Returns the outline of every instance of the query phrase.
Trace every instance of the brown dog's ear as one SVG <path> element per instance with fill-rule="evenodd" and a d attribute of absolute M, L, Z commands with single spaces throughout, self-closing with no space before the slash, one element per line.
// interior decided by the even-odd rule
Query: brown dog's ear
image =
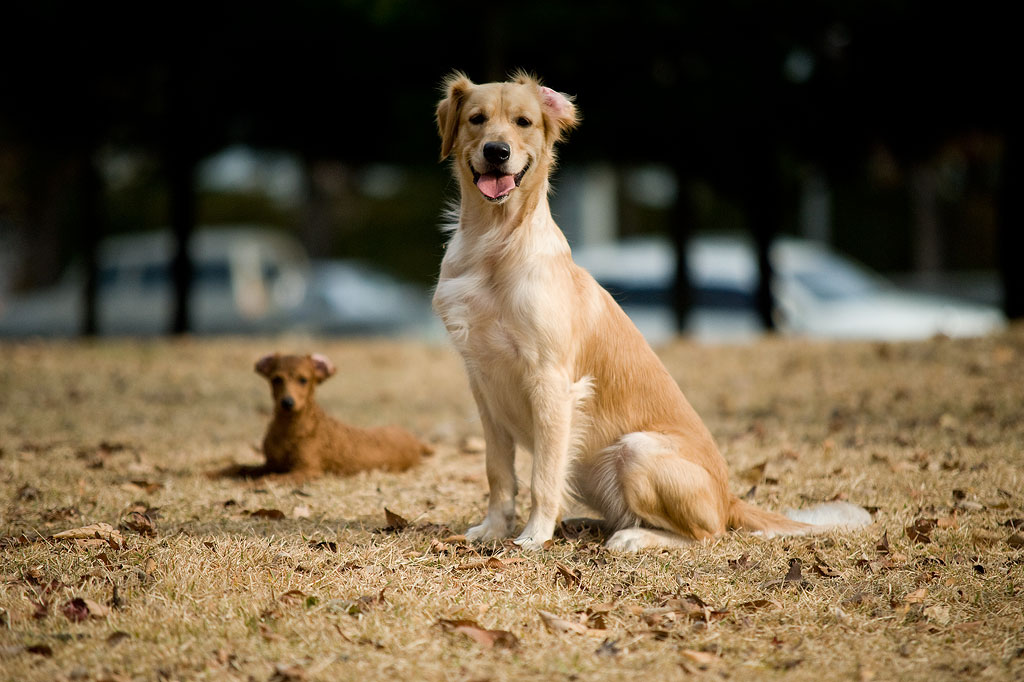
<path fill-rule="evenodd" d="M 541 100 L 547 138 L 550 143 L 561 141 L 567 132 L 577 126 L 580 120 L 579 115 L 571 97 L 547 87 L 538 84 Z"/>
<path fill-rule="evenodd" d="M 450 154 L 457 134 L 461 108 L 465 100 L 466 94 L 473 84 L 463 72 L 455 71 L 445 79 L 443 87 L 446 97 L 438 103 L 436 115 L 439 133 L 441 138 L 441 146 L 440 159 L 444 161 Z"/>
<path fill-rule="evenodd" d="M 255 372 L 263 376 L 269 378 L 275 367 L 279 356 L 278 352 L 263 357 L 258 360 L 255 365 Z"/>
<path fill-rule="evenodd" d="M 318 383 L 324 381 L 335 374 L 336 369 L 332 362 L 325 356 L 321 354 L 313 354 L 308 357 L 313 363 Z"/>

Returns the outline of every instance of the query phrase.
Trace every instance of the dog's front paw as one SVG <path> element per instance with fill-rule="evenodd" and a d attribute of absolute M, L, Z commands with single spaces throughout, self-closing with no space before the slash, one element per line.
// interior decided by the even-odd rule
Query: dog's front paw
<path fill-rule="evenodd" d="M 531 535 L 526 535 L 525 533 L 515 539 L 513 542 L 524 550 L 533 551 L 539 551 L 544 549 L 547 542 L 551 540 L 551 538 L 536 538 Z"/>
<path fill-rule="evenodd" d="M 483 543 L 500 541 L 512 534 L 512 530 L 509 524 L 502 522 L 493 522 L 491 517 L 487 517 L 481 524 L 472 527 L 467 530 L 466 535 L 467 540 L 471 542 L 479 542 Z"/>

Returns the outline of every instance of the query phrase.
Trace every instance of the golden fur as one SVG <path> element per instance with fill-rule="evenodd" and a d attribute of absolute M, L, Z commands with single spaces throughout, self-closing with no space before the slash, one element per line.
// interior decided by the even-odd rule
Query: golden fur
<path fill-rule="evenodd" d="M 729 493 L 726 465 L 706 427 L 633 323 L 588 273 L 574 264 L 567 241 L 552 218 L 547 199 L 555 145 L 580 120 L 571 99 L 521 72 L 505 83 L 475 84 L 459 72 L 447 78 L 437 112 L 442 158 L 450 157 L 461 196 L 434 296 L 434 306 L 463 358 L 484 429 L 490 501 L 484 522 L 467 530 L 468 538 L 490 542 L 513 534 L 516 486 L 514 462 L 516 444 L 532 453 L 531 510 L 526 525 L 514 542 L 526 548 L 539 549 L 551 537 L 566 496 L 572 496 L 601 512 L 613 532 L 608 547 L 629 550 L 718 536 L 731 527 L 768 532 L 804 532 L 812 527 L 747 505 Z"/>
<path fill-rule="evenodd" d="M 267 429 L 263 442 L 264 465 L 257 467 L 236 467 L 233 473 L 242 476 L 285 475 L 291 478 L 309 478 L 325 474 L 349 475 L 368 469 L 403 471 L 417 464 L 423 455 L 431 453 L 432 449 L 400 426 L 392 426 L 364 429 L 344 424 L 328 416 L 314 400 L 315 387 L 336 373 L 334 365 L 323 355 L 274 355 L 263 356 L 255 365 L 255 370 L 270 382 L 274 405 L 274 415 Z"/>

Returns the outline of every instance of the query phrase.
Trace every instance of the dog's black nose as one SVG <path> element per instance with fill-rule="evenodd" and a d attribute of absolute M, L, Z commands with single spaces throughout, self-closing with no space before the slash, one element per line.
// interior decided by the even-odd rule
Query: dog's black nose
<path fill-rule="evenodd" d="M 295 401 L 291 396 L 286 396 L 281 399 L 280 403 L 282 408 L 286 410 L 290 410 L 294 407 Z"/>
<path fill-rule="evenodd" d="M 484 145 L 483 152 L 485 159 L 491 163 L 498 164 L 508 161 L 511 152 L 510 147 L 507 143 L 501 142 L 489 142 Z"/>

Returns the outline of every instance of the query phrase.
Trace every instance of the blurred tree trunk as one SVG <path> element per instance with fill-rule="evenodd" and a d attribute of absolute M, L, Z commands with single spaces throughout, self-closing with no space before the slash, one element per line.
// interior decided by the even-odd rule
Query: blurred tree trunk
<path fill-rule="evenodd" d="M 99 332 L 98 317 L 99 276 L 98 247 L 102 232 L 103 216 L 102 205 L 103 183 L 91 149 L 86 149 L 79 158 L 80 216 L 81 231 L 80 236 L 84 272 L 83 309 L 81 335 L 88 337 L 96 336 Z"/>
<path fill-rule="evenodd" d="M 191 293 L 194 268 L 189 250 L 196 221 L 196 195 L 195 186 L 196 162 L 185 153 L 172 150 L 168 162 L 168 167 L 170 198 L 170 215 L 172 231 L 175 239 L 175 251 L 172 263 L 172 276 L 175 299 L 171 330 L 172 334 L 185 334 L 191 330 Z"/>
<path fill-rule="evenodd" d="M 772 290 L 773 271 L 770 256 L 771 246 L 780 228 L 782 213 L 780 173 L 777 153 L 773 146 L 760 141 L 756 141 L 746 146 L 750 151 L 750 166 L 747 173 L 744 203 L 749 226 L 754 240 L 758 270 L 758 282 L 755 299 L 757 313 L 765 330 L 775 330 L 775 323 L 773 314 L 774 302 Z"/>
<path fill-rule="evenodd" d="M 199 156 L 198 149 L 202 122 L 197 119 L 193 99 L 196 95 L 192 78 L 197 70 L 193 62 L 195 55 L 180 49 L 173 54 L 169 66 L 165 88 L 164 152 L 163 157 L 169 193 L 169 215 L 176 248 L 171 264 L 174 296 L 174 304 L 170 332 L 174 334 L 185 334 L 191 330 L 191 294 L 194 269 L 190 252 L 190 245 L 196 222 L 197 204 L 195 183 Z"/>
<path fill-rule="evenodd" d="M 1024 252 L 1024 226 L 1022 222 L 1021 203 L 1024 198 L 1024 167 L 1021 162 L 1022 152 L 1019 128 L 1012 128 L 1017 123 L 1012 123 L 1006 139 L 1002 172 L 1002 182 L 998 196 L 997 215 L 997 230 L 998 256 L 1004 296 L 1003 305 L 1005 314 L 1011 319 L 1024 319 Z"/>
<path fill-rule="evenodd" d="M 679 163 L 673 169 L 677 185 L 677 193 L 675 205 L 672 213 L 670 230 L 676 258 L 676 275 L 673 287 L 671 303 L 675 317 L 677 331 L 681 333 L 686 331 L 686 322 L 694 304 L 691 274 L 689 270 L 687 258 L 688 247 L 694 230 L 695 219 L 693 199 L 690 189 L 690 180 L 689 169 L 685 164 Z"/>

